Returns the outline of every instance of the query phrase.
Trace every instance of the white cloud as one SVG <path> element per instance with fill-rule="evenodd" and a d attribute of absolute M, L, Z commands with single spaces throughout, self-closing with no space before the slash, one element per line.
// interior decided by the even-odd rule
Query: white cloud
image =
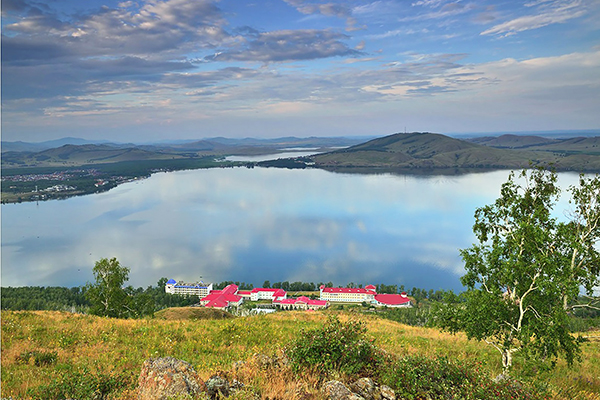
<path fill-rule="evenodd" d="M 536 14 L 531 15 L 521 16 L 494 26 L 482 32 L 481 35 L 500 35 L 509 36 L 523 31 L 541 28 L 548 25 L 565 22 L 585 15 L 587 11 L 585 6 L 580 0 L 574 1 L 552 1 L 554 2 L 543 1 L 527 4 L 530 7 L 539 6 Z"/>

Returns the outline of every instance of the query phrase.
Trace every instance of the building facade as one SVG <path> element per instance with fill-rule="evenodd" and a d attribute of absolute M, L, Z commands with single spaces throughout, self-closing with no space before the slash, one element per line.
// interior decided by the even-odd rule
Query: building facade
<path fill-rule="evenodd" d="M 202 281 L 193 283 L 188 283 L 181 281 L 178 282 L 171 278 L 165 285 L 165 292 L 170 294 L 187 295 L 193 295 L 201 297 L 201 298 L 207 296 L 212 290 L 213 284 L 206 284 Z"/>
<path fill-rule="evenodd" d="M 376 292 L 374 286 L 370 285 L 364 288 L 328 288 L 322 285 L 320 288 L 320 300 L 333 302 L 352 303 L 358 303 L 365 302 L 370 303 L 374 301 Z"/>

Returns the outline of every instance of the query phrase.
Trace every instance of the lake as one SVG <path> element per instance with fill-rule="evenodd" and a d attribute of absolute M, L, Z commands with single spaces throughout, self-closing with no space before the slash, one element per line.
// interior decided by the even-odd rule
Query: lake
<path fill-rule="evenodd" d="M 393 284 L 430 289 L 461 289 L 459 278 L 464 272 L 458 249 L 470 246 L 474 239 L 472 228 L 476 208 L 493 202 L 500 195 L 500 186 L 508 177 L 508 170 L 452 176 L 432 175 L 355 174 L 335 173 L 317 169 L 295 170 L 268 168 L 216 168 L 155 174 L 145 180 L 124 184 L 104 193 L 45 202 L 2 205 L 2 286 L 78 286 L 93 280 L 92 269 L 97 259 L 115 257 L 131 270 L 129 284 L 135 287 L 154 285 L 162 276 L 178 280 L 218 282 L 228 280 L 252 283 L 259 287 L 264 282 L 291 281 L 376 284 Z M 577 182 L 577 174 L 561 173 L 558 180 L 564 188 Z M 568 207 L 566 194 L 557 208 L 559 215 Z"/>

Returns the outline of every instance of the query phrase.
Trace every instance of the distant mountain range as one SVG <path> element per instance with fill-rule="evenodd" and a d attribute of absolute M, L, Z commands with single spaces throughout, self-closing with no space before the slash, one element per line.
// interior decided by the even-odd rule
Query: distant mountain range
<path fill-rule="evenodd" d="M 600 172 L 600 136 L 563 139 L 555 139 L 529 135 L 506 135 L 490 137 L 469 138 L 463 140 L 435 133 L 400 133 L 367 141 L 363 138 L 301 138 L 289 137 L 273 139 L 235 139 L 219 138 L 147 145 L 103 143 L 90 143 L 84 139 L 68 138 L 44 143 L 2 142 L 2 168 L 71 166 L 128 161 L 177 159 L 187 159 L 206 156 L 253 155 L 280 153 L 285 157 L 285 150 L 314 149 L 325 153 L 311 157 L 316 167 L 331 169 L 364 168 L 389 169 L 517 169 L 540 165 L 545 166 L 552 164 L 557 170 L 586 171 Z M 52 145 L 61 146 L 37 150 L 30 150 L 36 146 L 46 147 Z M 68 141 L 76 143 L 60 145 Z"/>
<path fill-rule="evenodd" d="M 291 149 L 316 149 L 323 152 L 360 143 L 366 139 L 358 138 L 318 138 L 314 137 L 306 138 L 285 137 L 274 139 L 238 139 L 214 138 L 195 141 L 183 141 L 142 145 L 105 142 L 101 143 L 75 138 L 66 138 L 54 141 L 39 143 L 13 142 L 2 142 L 2 167 L 6 168 L 63 166 L 68 167 L 83 165 L 127 161 L 156 160 L 191 158 L 208 156 L 251 155 L 260 155 L 278 153 L 284 154 Z"/>
<path fill-rule="evenodd" d="M 398 133 L 344 149 L 311 157 L 318 167 L 333 169 L 340 168 L 436 169 L 453 168 L 463 168 L 516 169 L 540 165 L 546 166 L 551 164 L 558 170 L 589 171 L 600 171 L 600 137 L 591 137 L 564 139 L 550 139 L 534 136 L 503 135 L 499 137 L 487 137 L 462 140 L 434 133 Z"/>
<path fill-rule="evenodd" d="M 150 151 L 173 150 L 178 151 L 182 150 L 199 151 L 219 151 L 225 149 L 250 147 L 273 148 L 298 147 L 337 147 L 355 145 L 373 137 L 311 137 L 305 138 L 287 137 L 268 139 L 245 138 L 237 139 L 219 137 L 197 140 L 184 140 L 164 141 L 146 144 L 116 143 L 104 140 L 95 141 L 71 137 L 42 142 L 1 141 L 2 152 L 29 152 L 33 153 L 68 145 L 97 145 L 101 144 L 119 148 L 142 148 Z"/>

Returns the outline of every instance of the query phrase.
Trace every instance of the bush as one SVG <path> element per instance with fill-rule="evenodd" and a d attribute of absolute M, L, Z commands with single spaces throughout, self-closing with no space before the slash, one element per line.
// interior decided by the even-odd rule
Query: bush
<path fill-rule="evenodd" d="M 409 400 L 428 398 L 453 400 L 474 399 L 497 400 L 511 399 L 520 400 L 549 399 L 539 390 L 527 387 L 522 383 L 506 378 L 497 382 L 490 379 L 480 371 L 481 363 L 452 362 L 445 357 L 431 358 L 420 356 L 409 356 L 398 360 L 381 372 L 381 382 L 395 389 L 397 397 Z"/>
<path fill-rule="evenodd" d="M 292 363 L 292 367 L 297 371 L 304 367 L 314 368 L 321 372 L 327 372 L 336 371 L 347 374 L 367 374 L 371 375 L 378 365 L 378 354 L 372 340 L 366 338 L 366 327 L 359 321 L 342 322 L 336 317 L 330 317 L 322 327 L 307 331 L 302 330 L 299 338 L 292 343 L 288 351 L 288 355 Z"/>

